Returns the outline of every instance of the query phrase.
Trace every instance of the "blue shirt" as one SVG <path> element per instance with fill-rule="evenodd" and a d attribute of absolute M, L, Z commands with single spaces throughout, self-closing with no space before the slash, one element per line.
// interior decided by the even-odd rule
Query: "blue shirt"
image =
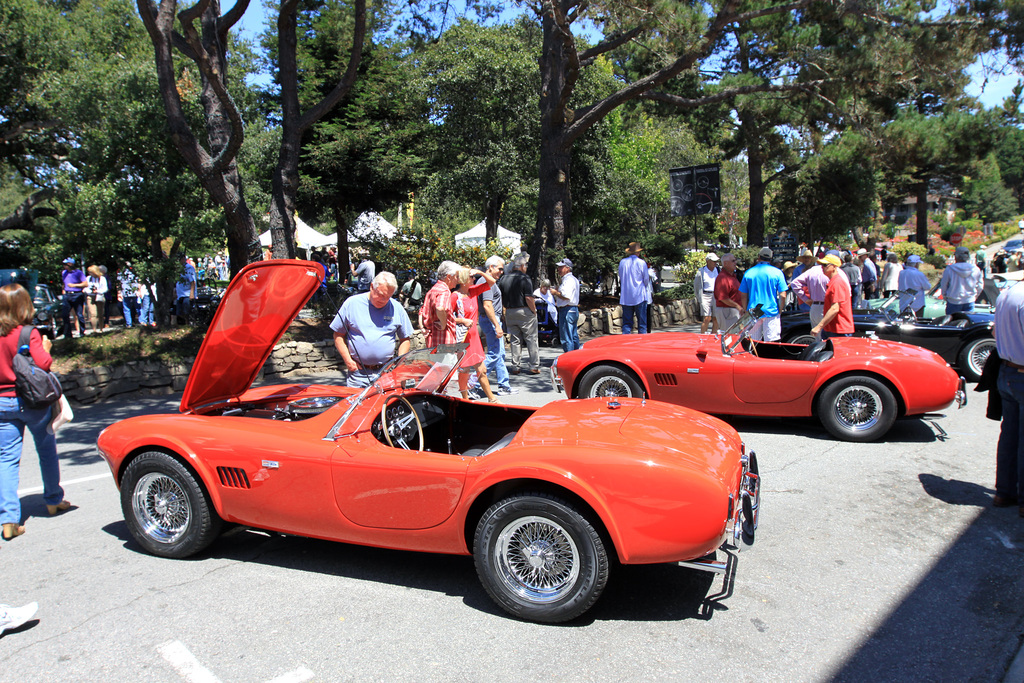
<path fill-rule="evenodd" d="M 408 339 L 413 335 L 413 329 L 408 314 L 394 299 L 389 299 L 385 306 L 379 309 L 370 302 L 369 293 L 351 296 L 344 301 L 330 326 L 333 331 L 344 335 L 353 360 L 363 366 L 372 366 L 381 364 L 392 358 L 395 352 L 396 339 Z"/>
<path fill-rule="evenodd" d="M 622 259 L 619 263 L 618 273 L 620 282 L 620 305 L 634 306 L 647 301 L 647 292 L 649 281 L 648 268 L 646 263 L 634 254 Z"/>
<path fill-rule="evenodd" d="M 746 271 L 740 284 L 740 292 L 746 294 L 748 298 L 747 308 L 752 311 L 758 304 L 762 304 L 762 311 L 765 317 L 779 316 L 778 298 L 779 294 L 788 290 L 784 275 L 781 270 L 766 262 L 762 261 Z"/>
<path fill-rule="evenodd" d="M 196 282 L 196 269 L 190 264 L 186 262 L 184 272 L 176 284 L 176 298 L 190 297 L 192 284 Z"/>
<path fill-rule="evenodd" d="M 1024 286 L 1018 283 L 1000 293 L 997 299 L 995 308 L 994 331 L 999 358 L 1024 366 Z"/>

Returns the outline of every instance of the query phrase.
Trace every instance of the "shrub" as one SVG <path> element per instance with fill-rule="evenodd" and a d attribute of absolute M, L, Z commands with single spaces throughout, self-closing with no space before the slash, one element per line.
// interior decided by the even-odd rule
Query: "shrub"
<path fill-rule="evenodd" d="M 927 248 L 916 243 L 908 242 L 899 242 L 892 245 L 891 251 L 896 252 L 899 256 L 900 262 L 905 261 L 908 255 L 913 254 L 923 257 L 927 254 Z"/>
<path fill-rule="evenodd" d="M 938 269 L 944 268 L 946 265 L 946 257 L 939 253 L 934 254 L 930 254 L 923 257 L 924 262 Z"/>

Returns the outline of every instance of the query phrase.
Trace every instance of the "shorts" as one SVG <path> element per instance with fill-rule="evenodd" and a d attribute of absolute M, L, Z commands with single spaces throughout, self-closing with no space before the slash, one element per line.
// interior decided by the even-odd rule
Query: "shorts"
<path fill-rule="evenodd" d="M 702 317 L 714 316 L 715 307 L 714 294 L 713 292 L 702 292 L 698 297 L 698 302 L 700 309 L 700 313 Z"/>

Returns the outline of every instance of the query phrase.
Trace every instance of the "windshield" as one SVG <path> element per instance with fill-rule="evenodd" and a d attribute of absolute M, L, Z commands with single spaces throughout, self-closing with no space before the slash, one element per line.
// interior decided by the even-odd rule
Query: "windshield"
<path fill-rule="evenodd" d="M 337 437 L 350 414 L 368 397 L 398 389 L 435 393 L 443 390 L 452 374 L 456 371 L 468 347 L 468 343 L 461 343 L 416 350 L 393 359 L 383 366 L 369 387 L 348 398 L 349 406 L 328 435 L 329 440 Z"/>
<path fill-rule="evenodd" d="M 723 355 L 729 356 L 737 347 L 745 337 L 749 336 L 749 332 L 757 321 L 761 316 L 761 305 L 759 304 L 755 309 L 744 311 L 738 320 L 725 331 L 721 334 L 721 347 Z"/>

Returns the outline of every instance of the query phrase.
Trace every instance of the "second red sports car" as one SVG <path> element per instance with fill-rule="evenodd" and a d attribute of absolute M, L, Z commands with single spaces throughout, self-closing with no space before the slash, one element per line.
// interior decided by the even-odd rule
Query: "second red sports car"
<path fill-rule="evenodd" d="M 902 343 L 860 338 L 837 338 L 809 344 L 757 343 L 746 336 L 755 319 L 745 315 L 735 327 L 720 336 L 688 333 L 664 333 L 608 336 L 588 341 L 582 349 L 560 355 L 552 369 L 553 383 L 573 398 L 607 396 L 646 397 L 721 415 L 816 417 L 836 438 L 852 441 L 871 441 L 885 436 L 897 417 L 918 416 L 966 402 L 964 381 L 934 352 Z"/>

